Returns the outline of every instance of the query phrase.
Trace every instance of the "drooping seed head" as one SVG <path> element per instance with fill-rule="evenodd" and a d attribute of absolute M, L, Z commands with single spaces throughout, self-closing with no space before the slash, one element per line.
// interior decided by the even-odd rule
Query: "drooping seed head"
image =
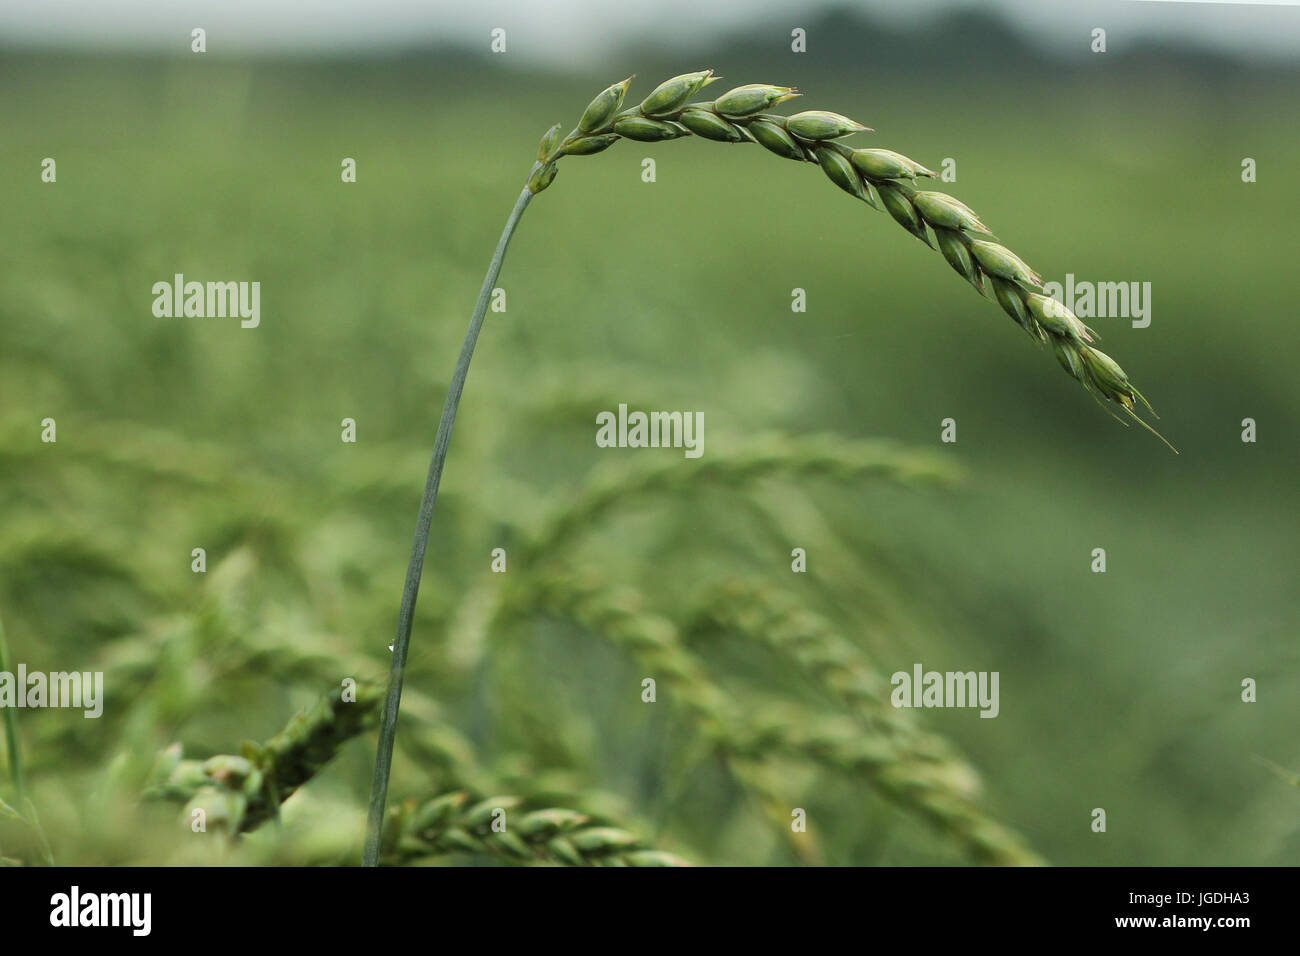
<path fill-rule="evenodd" d="M 616 134 L 611 133 L 588 136 L 584 136 L 567 141 L 561 146 L 561 154 L 574 156 L 589 155 L 601 152 L 614 144 L 620 137 Z"/>
<path fill-rule="evenodd" d="M 605 150 L 621 137 L 648 143 L 692 134 L 717 142 L 756 142 L 772 153 L 796 161 L 816 162 L 835 185 L 878 208 L 877 195 L 894 220 L 923 242 L 939 249 L 949 265 L 984 295 L 992 295 L 1006 312 L 1037 341 L 1051 344 L 1060 364 L 1095 397 L 1119 404 L 1118 410 L 1154 432 L 1134 411 L 1137 402 L 1150 406 L 1113 359 L 1090 346 L 1096 334 L 1061 304 L 1043 294 L 1043 278 L 999 241 L 971 208 L 943 192 L 916 190 L 918 176 L 935 178 L 938 174 L 902 154 L 887 149 L 849 149 L 833 140 L 868 128 L 841 114 L 811 109 L 786 118 L 763 111 L 798 94 L 791 88 L 754 83 L 729 90 L 713 102 L 687 103 L 694 93 L 717 78 L 708 70 L 674 77 L 656 88 L 638 107 L 619 113 L 629 81 L 613 85 L 592 101 L 576 131 L 558 142 L 558 127 L 543 137 L 537 166 L 530 175 L 528 188 L 537 193 L 554 181 L 556 160 L 563 155 L 589 155 Z"/>
<path fill-rule="evenodd" d="M 800 162 L 807 161 L 807 157 L 798 142 L 778 123 L 762 119 L 750 121 L 747 129 L 757 142 L 776 155 Z"/>
<path fill-rule="evenodd" d="M 692 108 L 682 111 L 676 119 L 691 132 L 703 138 L 719 142 L 743 142 L 746 138 L 738 127 L 709 110 Z"/>
<path fill-rule="evenodd" d="M 865 175 L 874 179 L 907 179 L 914 180 L 918 176 L 935 177 L 937 174 L 900 153 L 886 149 L 860 149 L 853 151 L 852 162 Z"/>
<path fill-rule="evenodd" d="M 712 70 L 706 70 L 674 77 L 663 83 L 644 99 L 640 105 L 641 112 L 651 118 L 671 114 L 683 107 L 688 99 L 700 89 L 717 79 Z"/>
<path fill-rule="evenodd" d="M 561 139 L 560 124 L 554 124 L 542 138 L 539 145 L 537 161 L 541 163 L 546 163 L 551 159 Z"/>
<path fill-rule="evenodd" d="M 954 230 L 962 230 L 990 235 L 991 233 L 974 212 L 963 203 L 944 193 L 932 191 L 918 191 L 912 196 L 913 202 L 921 216 L 931 225 Z"/>
<path fill-rule="evenodd" d="M 1034 291 L 1042 287 L 1042 278 L 1009 249 L 997 243 L 983 240 L 973 240 L 970 247 L 972 253 L 984 272 L 1009 280 Z"/>
<path fill-rule="evenodd" d="M 839 138 L 854 133 L 871 129 L 842 115 L 830 112 L 813 110 L 799 113 L 788 118 L 786 122 L 787 128 L 793 134 L 805 140 L 814 141 Z"/>
<path fill-rule="evenodd" d="M 603 91 L 589 104 L 578 124 L 578 130 L 582 133 L 587 134 L 606 126 L 620 108 L 633 77 L 610 86 Z"/>
<path fill-rule="evenodd" d="M 794 89 L 763 84 L 749 84 L 731 90 L 718 97 L 714 103 L 714 110 L 721 115 L 731 117 L 742 117 L 763 111 L 799 95 Z"/>
<path fill-rule="evenodd" d="M 686 135 L 686 131 L 670 123 L 634 115 L 625 115 L 616 120 L 613 125 L 613 132 L 631 140 L 643 142 L 655 142 L 669 140 Z"/>
<path fill-rule="evenodd" d="M 1025 297 L 1025 304 L 1029 311 L 1042 327 L 1055 336 L 1066 338 L 1081 344 L 1093 342 L 1092 332 L 1067 306 L 1052 298 L 1036 293 L 1027 293 Z"/>

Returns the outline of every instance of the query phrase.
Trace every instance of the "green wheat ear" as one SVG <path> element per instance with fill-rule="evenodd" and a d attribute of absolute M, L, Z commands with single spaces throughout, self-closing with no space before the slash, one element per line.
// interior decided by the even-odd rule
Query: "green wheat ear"
<path fill-rule="evenodd" d="M 595 155 L 621 141 L 658 142 L 692 135 L 722 143 L 756 143 L 782 158 L 818 165 L 836 186 L 874 208 L 883 209 L 909 233 L 939 251 L 954 270 L 984 295 L 990 295 L 1036 341 L 1050 344 L 1064 369 L 1107 408 L 1111 404 L 1161 438 L 1136 412 L 1137 403 L 1151 407 L 1115 361 L 1093 347 L 1094 334 L 1062 304 L 1044 296 L 1042 277 L 999 241 L 972 209 L 945 193 L 917 189 L 917 178 L 934 178 L 933 171 L 892 150 L 847 148 L 839 139 L 870 128 L 837 113 L 809 109 L 787 117 L 767 111 L 799 94 L 792 88 L 761 84 L 739 86 L 710 101 L 690 102 L 692 96 L 718 79 L 710 69 L 674 77 L 659 85 L 635 107 L 622 108 L 632 77 L 605 88 L 585 109 L 576 127 L 563 138 L 558 123 L 543 135 L 536 160 L 503 230 L 485 277 L 450 384 L 421 501 L 392 650 L 389 686 L 381 717 L 379 743 L 369 803 L 364 865 L 378 864 L 398 713 L 414 611 L 442 471 L 469 365 L 508 245 L 523 213 L 533 198 L 554 183 L 562 157 Z"/>
<path fill-rule="evenodd" d="M 239 755 L 223 754 L 200 760 L 183 759 L 182 747 L 174 745 L 164 751 L 155 764 L 145 798 L 187 803 L 205 809 L 209 824 L 219 824 L 231 834 L 250 831 L 279 814 L 279 804 L 314 777 L 335 756 L 345 743 L 375 725 L 383 689 L 361 682 L 350 697 L 337 688 L 310 708 L 296 714 L 285 728 L 263 743 L 245 742 Z"/>
<path fill-rule="evenodd" d="M 687 102 L 699 89 L 717 79 L 709 70 L 673 77 L 658 87 L 637 106 L 621 111 L 630 78 L 608 88 L 592 101 L 575 130 L 561 140 L 556 126 L 542 140 L 537 165 L 529 176 L 528 189 L 537 194 L 554 182 L 560 158 L 602 152 L 621 138 L 649 143 L 692 135 L 720 142 L 755 143 L 784 158 L 817 164 L 838 187 L 877 209 L 884 208 L 907 231 L 941 253 L 955 271 L 986 296 L 990 294 L 1014 320 L 1036 340 L 1051 345 L 1064 369 L 1104 405 L 1109 403 L 1177 450 L 1135 412 L 1138 403 L 1155 413 L 1115 360 L 1093 347 L 1095 335 L 1063 304 L 1044 296 L 1042 277 L 1000 242 L 971 209 L 945 193 L 917 189 L 917 178 L 934 178 L 937 174 L 906 156 L 887 149 L 851 149 L 837 140 L 869 128 L 841 114 L 812 110 L 785 117 L 766 111 L 798 94 L 792 88 L 755 84 L 738 87 L 709 102 Z"/>
<path fill-rule="evenodd" d="M 468 791 L 456 791 L 435 797 L 420 804 L 411 803 L 392 811 L 383 854 L 387 863 L 400 864 L 450 853 L 492 856 L 516 863 L 548 863 L 566 866 L 682 867 L 692 865 L 678 856 L 651 848 L 641 838 L 623 828 L 599 823 L 588 815 L 572 809 L 546 806 L 523 813 L 523 799 L 516 796 L 496 796 L 474 799 Z M 497 830 L 491 825 L 495 814 L 505 810 L 521 812 L 509 830 Z"/>

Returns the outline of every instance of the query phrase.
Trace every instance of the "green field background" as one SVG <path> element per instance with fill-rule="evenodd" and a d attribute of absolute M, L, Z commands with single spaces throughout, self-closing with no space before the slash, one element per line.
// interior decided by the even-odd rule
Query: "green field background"
<path fill-rule="evenodd" d="M 845 112 L 877 130 L 851 142 L 894 148 L 932 167 L 956 159 L 954 193 L 1046 278 L 1152 283 L 1152 325 L 1089 321 L 1155 407 L 1177 457 L 1146 432 L 1116 424 L 997 308 L 886 217 L 840 193 L 818 172 L 744 145 L 622 143 L 598 157 L 568 159 L 522 221 L 502 277 L 508 310 L 488 315 L 452 446 L 417 615 L 410 685 L 438 702 L 492 770 L 520 787 L 547 777 L 631 818 L 662 847 L 703 863 L 790 863 L 798 858 L 725 773 L 704 761 L 671 789 L 660 774 L 690 735 L 662 704 L 647 718 L 636 664 L 583 630 L 542 618 L 490 641 L 472 671 L 452 679 L 462 601 L 489 578 L 489 553 L 577 495 L 593 469 L 681 452 L 597 449 L 594 415 L 617 406 L 704 412 L 706 460 L 771 433 L 891 440 L 943 455 L 965 474 L 953 487 L 888 489 L 871 482 L 771 481 L 738 491 L 689 488 L 628 505 L 543 562 L 595 567 L 669 618 L 690 614 L 714 585 L 738 577 L 794 592 L 868 653 L 882 674 L 925 667 L 1001 673 L 1001 716 L 954 710 L 917 715 L 964 752 L 983 778 L 982 806 L 1055 864 L 1292 864 L 1300 850 L 1300 796 L 1263 763 L 1300 768 L 1296 577 L 1297 379 L 1295 73 L 1147 50 L 1053 66 L 991 40 L 962 61 L 854 62 L 851 53 L 810 66 L 783 47 L 619 54 L 608 71 L 568 76 L 442 51 L 378 61 L 292 61 L 4 53 L 0 66 L 0 607 L 13 657 L 33 669 L 106 670 L 111 704 L 98 722 L 54 711 L 21 714 L 28 787 L 59 863 L 350 861 L 360 839 L 374 735 L 355 742 L 286 809 L 286 835 L 230 850 L 192 837 L 171 809 L 134 801 L 155 753 L 175 740 L 201 756 L 267 737 L 330 686 L 235 651 L 267 634 L 305 654 L 348 655 L 383 673 L 428 452 L 450 372 L 490 252 L 547 126 L 573 123 L 595 91 L 635 71 L 634 97 L 670 74 L 712 66 L 732 81 L 799 85 L 805 106 Z M 861 781 L 794 771 L 782 778 L 791 805 L 809 808 L 822 862 L 961 863 L 943 837 Z M 233 319 L 155 319 L 150 286 L 179 272 L 194 280 L 260 280 L 261 328 L 243 331 Z M 763 696 L 818 710 L 796 679 L 741 645 L 708 657 L 723 687 L 750 668 Z M 438 791 L 437 776 L 407 752 L 396 764 L 395 800 Z M 23 832 L 0 828 L 0 854 L 24 858 Z M 790 548 L 808 549 L 808 574 L 790 573 Z M 190 550 L 207 548 L 208 574 L 190 573 Z M 358 183 L 340 183 L 341 158 L 357 159 Z M 781 518 L 774 530 L 755 518 L 751 498 Z M 38 441 L 44 417 L 57 419 L 57 445 Z M 940 443 L 940 420 L 957 419 L 957 443 Z M 39 182 L 45 156 L 57 159 L 57 184 Z M 1241 182 L 1242 157 L 1258 161 L 1258 183 Z M 340 442 L 342 418 L 357 420 L 357 444 Z M 1258 703 L 1239 700 L 1246 677 L 1258 680 Z M 1256 444 L 1239 439 L 1245 417 L 1259 423 Z M 1107 573 L 1089 571 L 1096 547 L 1107 549 Z M 1107 833 L 1089 829 L 1095 807 L 1107 809 Z M 807 290 L 807 312 L 790 311 L 793 288 Z M 641 181 L 643 158 L 655 158 L 657 182 Z"/>

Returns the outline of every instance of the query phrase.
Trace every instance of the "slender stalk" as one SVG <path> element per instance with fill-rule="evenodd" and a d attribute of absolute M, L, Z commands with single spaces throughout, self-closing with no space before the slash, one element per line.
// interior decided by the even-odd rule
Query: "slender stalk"
<path fill-rule="evenodd" d="M 377 866 L 405 667 L 413 618 L 434 509 L 446 455 L 465 380 L 489 301 L 502 265 L 508 245 L 522 214 L 535 194 L 526 186 L 518 198 L 505 226 L 488 269 L 473 312 L 443 410 L 419 510 L 413 544 L 402 596 L 392 656 L 388 689 L 381 714 L 378 748 L 370 797 L 363 866 Z"/>
<path fill-rule="evenodd" d="M 21 807 L 24 801 L 24 782 L 20 744 L 18 733 L 16 708 L 6 707 L 4 713 L 5 734 L 8 758 L 17 804 Z M 0 619 L 0 672 L 9 672 L 9 656 L 2 619 Z"/>

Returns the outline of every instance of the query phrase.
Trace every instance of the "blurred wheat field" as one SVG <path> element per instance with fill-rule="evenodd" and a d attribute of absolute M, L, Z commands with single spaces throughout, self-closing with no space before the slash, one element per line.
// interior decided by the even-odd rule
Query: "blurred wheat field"
<path fill-rule="evenodd" d="M 976 300 L 939 258 L 871 209 L 840 201 L 817 171 L 705 143 L 630 144 L 568 164 L 523 221 L 502 277 L 508 310 L 489 315 L 454 437 L 416 619 L 392 795 L 396 805 L 458 790 L 581 811 L 694 863 L 990 863 L 976 826 L 935 825 L 969 811 L 1053 864 L 1290 864 L 1300 846 L 1297 798 L 1253 758 L 1297 767 L 1295 432 L 1300 405 L 1283 215 L 1300 197 L 1285 172 L 1298 144 L 1287 116 L 1295 87 L 1205 84 L 1173 72 L 1141 85 L 1108 76 L 1030 88 L 1004 79 L 949 91 L 913 76 L 801 76 L 693 60 L 735 80 L 795 83 L 878 130 L 863 141 L 959 168 L 952 189 L 1049 277 L 1152 281 L 1153 326 L 1094 322 L 1157 407 L 1181 457 L 1101 414 L 994 306 Z M 20 715 L 29 793 L 57 863 L 356 862 L 374 739 L 360 735 L 284 806 L 283 822 L 233 846 L 192 835 L 171 804 L 139 801 L 160 752 L 175 742 L 200 759 L 269 738 L 346 677 L 381 679 L 433 428 L 482 270 L 543 131 L 616 77 L 564 78 L 463 67 L 63 59 L 8 55 L 0 61 L 5 270 L 0 271 L 0 609 L 13 658 L 39 670 L 104 670 L 108 703 L 99 721 L 49 709 Z M 843 661 L 880 680 L 912 666 L 1001 672 L 1004 699 L 996 721 L 966 711 L 862 712 Z M 619 405 L 705 412 L 705 479 L 678 452 L 597 449 L 594 415 Z M 153 317 L 149 287 L 174 275 L 262 282 L 262 324 Z M 780 615 L 751 620 L 765 595 L 782 595 L 834 649 L 835 666 L 774 638 Z M 28 827 L 0 819 L 0 856 L 31 863 L 41 855 Z M 864 471 L 877 439 L 932 480 Z M 653 706 L 639 696 L 652 669 L 668 675 Z M 939 421 L 957 418 L 958 443 L 940 445 Z M 809 833 L 788 832 L 792 807 L 807 809 Z M 1259 680 L 1259 703 L 1238 702 L 1244 677 Z M 1259 159 L 1260 182 L 1240 183 L 1245 155 Z M 339 182 L 341 158 L 357 158 L 358 183 Z M 791 548 L 807 549 L 809 573 L 791 574 Z M 1092 808 L 1107 808 L 1109 833 L 1088 830 Z M 1259 443 L 1239 441 L 1242 418 L 1260 422 Z M 44 156 L 58 159 L 57 184 L 39 182 Z M 505 576 L 488 570 L 495 547 L 511 556 Z M 43 418 L 58 420 L 58 443 L 39 442 Z M 1108 573 L 1089 573 L 1094 547 L 1107 549 Z M 341 419 L 356 419 L 357 444 L 340 442 Z M 207 574 L 190 572 L 193 547 L 208 552 Z M 791 289 L 807 290 L 808 312 L 790 312 Z M 656 158 L 657 182 L 641 182 L 643 157 Z"/>

